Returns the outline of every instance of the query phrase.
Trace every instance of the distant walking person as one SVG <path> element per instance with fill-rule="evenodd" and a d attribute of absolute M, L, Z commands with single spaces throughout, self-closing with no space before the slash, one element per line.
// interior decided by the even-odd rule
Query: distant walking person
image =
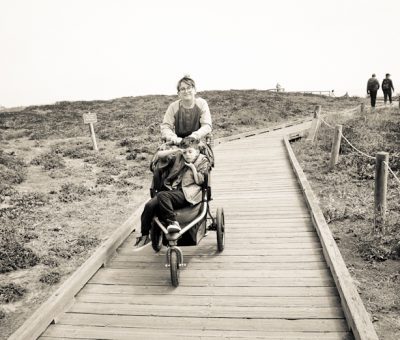
<path fill-rule="evenodd" d="M 390 105 L 392 105 L 392 90 L 394 93 L 394 89 L 392 80 L 390 78 L 390 74 L 388 73 L 387 72 L 386 77 L 382 82 L 382 90 L 384 94 L 384 103 L 386 106 L 387 102 L 388 97 L 389 99 Z"/>
<path fill-rule="evenodd" d="M 372 77 L 368 80 L 367 87 L 367 92 L 370 96 L 371 100 L 371 107 L 374 108 L 375 108 L 377 93 L 377 92 L 380 87 L 379 81 L 377 79 L 375 74 L 372 74 Z"/>

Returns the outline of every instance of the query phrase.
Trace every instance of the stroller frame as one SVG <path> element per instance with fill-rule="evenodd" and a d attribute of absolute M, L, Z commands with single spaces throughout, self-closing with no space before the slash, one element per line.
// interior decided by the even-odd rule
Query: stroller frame
<path fill-rule="evenodd" d="M 169 233 L 166 227 L 161 222 L 158 217 L 154 217 L 151 231 L 151 240 L 153 249 L 157 252 L 161 250 L 164 238 L 168 242 L 166 256 L 166 267 L 170 268 L 171 280 L 172 285 L 176 287 L 179 285 L 179 271 L 181 268 L 186 266 L 183 259 L 183 253 L 178 244 L 178 240 L 188 231 L 199 223 L 205 223 L 205 229 L 201 237 L 202 238 L 207 235 L 210 230 L 216 231 L 217 237 L 217 248 L 219 252 L 223 251 L 225 244 L 225 237 L 224 214 L 223 208 L 218 208 L 215 217 L 211 214 L 209 202 L 211 201 L 211 189 L 208 185 L 208 176 L 206 176 L 202 188 L 202 202 L 198 204 L 203 204 L 198 215 L 178 232 L 174 233 Z M 207 220 L 210 219 L 211 223 L 207 226 Z"/>

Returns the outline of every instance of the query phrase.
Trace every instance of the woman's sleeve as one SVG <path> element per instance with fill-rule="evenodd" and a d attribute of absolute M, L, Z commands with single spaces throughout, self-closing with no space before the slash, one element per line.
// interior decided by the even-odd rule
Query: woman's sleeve
<path fill-rule="evenodd" d="M 212 121 L 210 112 L 209 107 L 206 101 L 207 100 L 205 100 L 201 98 L 197 98 L 196 102 L 201 110 L 200 122 L 201 128 L 191 134 L 190 137 L 193 137 L 199 140 L 204 137 L 212 131 Z"/>
<path fill-rule="evenodd" d="M 178 103 L 177 101 L 170 104 L 164 116 L 163 121 L 161 124 L 161 132 L 162 138 L 163 138 L 168 142 L 176 138 L 177 138 L 177 136 L 174 131 L 175 131 L 175 115 L 177 111 L 177 108 L 179 108 L 179 101 Z"/>

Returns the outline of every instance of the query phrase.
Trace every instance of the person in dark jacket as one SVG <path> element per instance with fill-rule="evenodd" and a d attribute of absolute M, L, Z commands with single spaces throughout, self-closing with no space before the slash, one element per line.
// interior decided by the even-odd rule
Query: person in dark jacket
<path fill-rule="evenodd" d="M 392 90 L 394 93 L 394 89 L 392 80 L 390 78 L 390 74 L 388 73 L 387 72 L 386 77 L 382 82 L 382 90 L 384 94 L 384 100 L 385 106 L 387 103 L 387 99 L 389 98 L 390 105 L 392 105 Z"/>
<path fill-rule="evenodd" d="M 369 94 L 371 99 L 371 107 L 374 108 L 375 108 L 377 93 L 377 92 L 380 87 L 379 81 L 377 79 L 375 74 L 372 74 L 372 77 L 368 80 L 367 87 L 367 94 Z"/>

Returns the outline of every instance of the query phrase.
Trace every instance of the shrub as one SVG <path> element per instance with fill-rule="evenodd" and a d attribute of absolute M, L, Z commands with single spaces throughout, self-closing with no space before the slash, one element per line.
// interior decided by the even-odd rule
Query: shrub
<path fill-rule="evenodd" d="M 31 192 L 29 193 L 25 193 L 19 194 L 14 197 L 10 200 L 10 203 L 19 208 L 20 208 L 25 211 L 31 211 L 36 208 L 43 206 L 49 202 L 49 199 L 47 195 L 43 193 L 35 192 Z"/>
<path fill-rule="evenodd" d="M 49 251 L 52 255 L 63 258 L 68 259 L 72 258 L 74 256 L 79 255 L 85 252 L 91 248 L 97 246 L 101 241 L 95 236 L 89 235 L 91 234 L 82 233 L 75 238 L 66 242 L 56 244 L 50 247 Z"/>
<path fill-rule="evenodd" d="M 13 220 L 19 218 L 22 214 L 34 212 L 37 208 L 43 206 L 49 202 L 48 195 L 41 193 L 34 192 L 30 193 L 22 194 L 17 194 L 9 200 L 10 206 L 0 209 L 0 218 L 7 218 Z"/>
<path fill-rule="evenodd" d="M 4 165 L 0 164 L 0 183 L 7 184 L 19 184 L 23 182 L 26 178 L 26 170 L 22 168 L 18 171 L 17 171 L 13 169 L 6 168 Z"/>
<path fill-rule="evenodd" d="M 26 166 L 26 165 L 22 158 L 21 158 L 17 156 L 12 152 L 11 153 L 7 153 L 2 150 L 0 150 L 0 164 L 1 164 L 10 169 L 17 170 Z"/>
<path fill-rule="evenodd" d="M 0 183 L 5 184 L 18 184 L 24 181 L 26 177 L 26 165 L 22 158 L 18 157 L 13 153 L 7 153 L 0 149 Z"/>
<path fill-rule="evenodd" d="M 92 193 L 91 189 L 88 188 L 82 184 L 67 183 L 62 185 L 61 190 L 60 188 L 58 197 L 61 202 L 70 203 L 68 202 L 80 201 L 84 199 L 84 198 Z"/>
<path fill-rule="evenodd" d="M 122 164 L 120 160 L 113 158 L 115 157 L 109 157 L 101 156 L 97 158 L 96 163 L 99 167 L 102 167 L 110 169 L 118 169 L 118 173 L 122 170 L 124 169 L 124 165 Z"/>
<path fill-rule="evenodd" d="M 0 183 L 0 203 L 4 202 L 4 201 L 6 197 L 10 197 L 16 194 L 17 192 L 13 186 L 3 183 Z"/>
<path fill-rule="evenodd" d="M 25 247 L 19 239 L 8 230 L 1 230 L 2 237 L 0 243 L 0 273 L 4 273 L 9 272 L 14 270 L 28 268 L 34 266 L 39 262 L 39 257 L 30 249 Z"/>
<path fill-rule="evenodd" d="M 116 176 L 120 174 L 120 173 L 123 169 L 123 167 L 118 165 L 115 167 L 108 167 L 104 169 L 101 171 L 101 175 L 110 176 Z"/>
<path fill-rule="evenodd" d="M 1 284 L 0 287 L 0 303 L 4 304 L 5 303 L 9 303 L 17 301 L 21 299 L 26 292 L 26 289 L 19 285 L 14 283 L 10 283 L 8 284 Z"/>
<path fill-rule="evenodd" d="M 44 170 L 60 169 L 65 168 L 65 161 L 62 156 L 61 156 L 54 151 L 50 151 L 50 152 L 42 154 L 32 159 L 31 164 L 34 165 L 42 166 Z"/>
<path fill-rule="evenodd" d="M 42 263 L 47 266 L 54 268 L 59 266 L 59 262 L 56 257 L 48 255 L 41 257 L 41 263 Z"/>
<path fill-rule="evenodd" d="M 137 153 L 133 152 L 131 152 L 126 156 L 126 160 L 135 160 L 137 156 Z"/>
<path fill-rule="evenodd" d="M 75 141 L 77 142 L 67 144 L 63 143 L 59 143 L 52 146 L 52 151 L 58 154 L 62 154 L 64 157 L 68 157 L 74 159 L 82 159 L 90 156 L 94 154 L 93 148 L 89 142 Z"/>
<path fill-rule="evenodd" d="M 59 282 L 60 282 L 61 276 L 62 275 L 58 272 L 56 271 L 52 271 L 48 273 L 44 273 L 40 278 L 39 281 L 43 283 L 45 283 L 49 285 L 53 285 Z"/>
<path fill-rule="evenodd" d="M 99 185 L 109 185 L 115 183 L 115 179 L 112 176 L 104 174 L 101 174 L 97 179 L 96 184 Z"/>
<path fill-rule="evenodd" d="M 127 180 L 128 179 L 122 179 L 118 181 L 117 180 L 116 184 L 115 184 L 117 188 L 121 188 L 128 187 L 133 190 L 139 190 L 143 188 L 143 186 L 139 184 L 136 184 Z"/>

